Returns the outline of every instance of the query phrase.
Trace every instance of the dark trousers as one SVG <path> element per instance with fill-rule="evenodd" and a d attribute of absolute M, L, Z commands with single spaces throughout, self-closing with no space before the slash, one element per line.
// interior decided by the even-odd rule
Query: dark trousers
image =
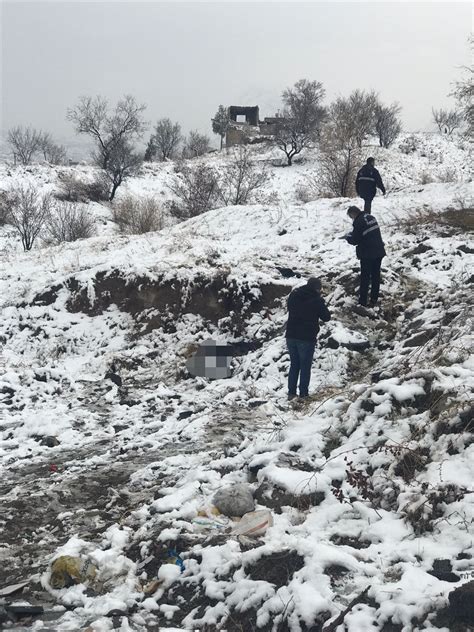
<path fill-rule="evenodd" d="M 295 339 L 291 338 L 287 338 L 287 346 L 290 357 L 290 368 L 288 378 L 288 392 L 291 396 L 296 394 L 298 379 L 299 377 L 299 388 L 300 396 L 307 396 L 310 380 L 311 368 L 315 347 L 315 342 Z"/>
<path fill-rule="evenodd" d="M 377 302 L 379 296 L 380 280 L 380 271 L 382 258 L 364 258 L 360 260 L 361 274 L 359 296 L 359 304 L 363 305 L 367 305 L 367 303 L 369 284 L 371 288 L 370 297 L 371 302 L 373 303 Z"/>
<path fill-rule="evenodd" d="M 364 212 L 366 212 L 369 214 L 371 214 L 371 206 L 373 198 L 374 197 L 371 197 L 367 198 L 363 198 L 364 200 Z"/>

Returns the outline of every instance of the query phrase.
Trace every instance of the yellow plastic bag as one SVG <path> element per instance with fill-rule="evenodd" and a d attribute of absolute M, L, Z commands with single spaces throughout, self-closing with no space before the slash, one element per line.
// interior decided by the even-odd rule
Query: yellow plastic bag
<path fill-rule="evenodd" d="M 66 556 L 62 556 L 53 561 L 51 568 L 51 573 L 50 584 L 52 588 L 57 589 L 65 588 L 77 584 L 95 580 L 97 569 L 88 559 L 84 560 L 78 557 Z"/>

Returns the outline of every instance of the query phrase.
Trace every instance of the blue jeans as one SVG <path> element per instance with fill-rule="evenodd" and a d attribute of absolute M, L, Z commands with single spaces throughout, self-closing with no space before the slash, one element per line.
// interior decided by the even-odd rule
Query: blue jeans
<path fill-rule="evenodd" d="M 310 380 L 311 368 L 315 347 L 315 342 L 290 338 L 286 338 L 290 359 L 290 368 L 288 378 L 288 391 L 289 395 L 296 395 L 297 384 L 299 379 L 299 388 L 300 396 L 307 396 Z"/>

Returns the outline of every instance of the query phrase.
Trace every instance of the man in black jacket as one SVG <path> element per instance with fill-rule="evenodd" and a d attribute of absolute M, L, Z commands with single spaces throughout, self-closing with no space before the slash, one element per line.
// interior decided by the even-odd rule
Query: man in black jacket
<path fill-rule="evenodd" d="M 361 273 L 359 296 L 359 304 L 363 306 L 367 306 L 369 283 L 371 287 L 370 300 L 371 307 L 377 303 L 379 295 L 380 279 L 380 271 L 382 259 L 386 254 L 378 223 L 374 216 L 368 213 L 361 211 L 358 207 L 350 206 L 347 212 L 348 216 L 353 220 L 353 228 L 352 232 L 344 236 L 348 243 L 356 246 L 356 255 L 360 261 Z"/>
<path fill-rule="evenodd" d="M 366 160 L 366 164 L 358 172 L 356 178 L 355 185 L 358 196 L 364 199 L 364 212 L 371 213 L 371 203 L 376 194 L 376 190 L 378 187 L 385 196 L 385 188 L 379 172 L 374 166 L 375 162 L 374 158 L 370 157 Z"/>
<path fill-rule="evenodd" d="M 307 397 L 311 372 L 311 368 L 319 326 L 319 319 L 325 322 L 329 321 L 331 316 L 323 299 L 320 295 L 321 287 L 321 280 L 312 277 L 308 279 L 306 285 L 293 290 L 288 299 L 288 309 L 289 315 L 286 330 L 287 347 L 290 355 L 290 368 L 288 378 L 288 398 L 293 399 L 296 395 L 297 386 L 299 377 L 299 389 L 300 397 Z"/>

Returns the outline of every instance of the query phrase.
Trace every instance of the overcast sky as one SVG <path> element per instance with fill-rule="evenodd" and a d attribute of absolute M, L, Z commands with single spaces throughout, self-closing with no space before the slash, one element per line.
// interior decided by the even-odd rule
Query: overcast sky
<path fill-rule="evenodd" d="M 65 119 L 66 109 L 77 101 L 78 96 L 101 94 L 113 101 L 128 92 L 147 105 L 147 119 L 152 122 L 163 116 L 179 121 L 186 131 L 193 127 L 210 134 L 210 119 L 220 104 L 260 105 L 261 117 L 275 114 L 282 90 L 302 77 L 323 82 L 329 99 L 357 88 L 377 90 L 384 102 L 400 101 L 406 130 L 429 129 L 432 106 L 447 106 L 453 102 L 446 96 L 454 79 L 460 75 L 459 66 L 469 63 L 468 37 L 472 27 L 472 11 L 470 2 L 135 2 L 42 2 L 37 2 L 2 1 L 2 132 L 15 124 L 30 125 L 52 132 L 63 142 L 74 135 L 70 124 Z"/>

